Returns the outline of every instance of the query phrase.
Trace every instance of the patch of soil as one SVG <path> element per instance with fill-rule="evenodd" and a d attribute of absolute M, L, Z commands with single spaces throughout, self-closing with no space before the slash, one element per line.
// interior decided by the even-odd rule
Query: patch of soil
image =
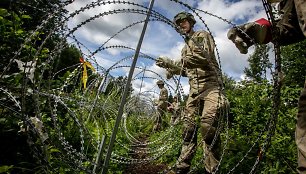
<path fill-rule="evenodd" d="M 157 174 L 160 172 L 164 171 L 167 167 L 167 165 L 165 164 L 158 164 L 153 162 L 149 162 L 147 163 L 143 163 L 137 164 L 137 163 L 129 165 L 124 172 L 124 174 Z M 135 159 L 144 159 L 149 157 L 147 155 L 146 157 L 146 152 L 144 152 L 137 149 L 140 148 L 144 148 L 147 146 L 134 146 L 133 150 L 137 151 L 137 153 L 132 153 L 131 157 L 132 156 Z M 142 137 L 138 139 L 138 140 L 144 143 L 145 143 L 147 138 L 146 137 Z"/>
<path fill-rule="evenodd" d="M 161 172 L 167 168 L 167 165 L 163 164 L 156 164 L 152 163 L 149 163 L 145 164 L 135 164 L 131 165 L 126 169 L 124 173 L 127 174 L 159 174 L 157 173 Z"/>

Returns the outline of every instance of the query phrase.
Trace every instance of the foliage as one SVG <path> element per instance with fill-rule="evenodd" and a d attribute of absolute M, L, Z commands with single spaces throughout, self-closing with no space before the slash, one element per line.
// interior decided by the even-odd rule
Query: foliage
<path fill-rule="evenodd" d="M 55 60 L 54 65 L 53 72 L 55 72 L 56 76 L 62 77 L 63 76 L 65 72 L 73 70 L 73 69 L 77 67 L 75 66 L 80 64 L 80 62 L 81 52 L 73 45 L 67 45 L 61 52 L 60 56 L 58 56 Z"/>
<path fill-rule="evenodd" d="M 282 67 L 284 75 L 284 85 L 295 87 L 293 86 L 303 87 L 306 75 L 306 64 L 306 49 L 305 51 L 306 44 L 306 40 L 305 40 L 298 43 L 284 47 L 283 46 L 281 50 L 282 54 Z"/>
<path fill-rule="evenodd" d="M 118 88 L 117 93 L 119 95 L 123 94 L 123 92 L 126 86 L 125 86 L 127 82 L 127 77 L 121 76 L 118 77 L 114 78 L 108 83 L 105 93 L 105 95 L 108 95 L 114 88 L 114 86 L 117 90 Z M 132 84 L 130 84 L 129 90 L 127 96 L 130 96 L 131 95 L 133 91 Z M 121 96 L 118 96 L 118 98 L 121 98 Z"/>
<path fill-rule="evenodd" d="M 252 169 L 256 159 L 260 153 L 262 145 L 266 143 L 266 137 L 274 132 L 267 132 L 268 129 L 267 124 L 271 117 L 273 111 L 271 94 L 273 87 L 267 82 L 260 84 L 248 81 L 243 81 L 235 86 L 235 90 L 227 91 L 227 97 L 231 103 L 231 107 L 230 111 L 233 118 L 231 118 L 229 133 L 229 146 L 222 165 L 222 171 L 227 171 L 235 166 L 243 157 L 244 159 L 239 166 L 235 168 L 235 172 L 242 173 L 246 173 Z M 296 107 L 297 106 L 288 104 L 288 101 L 295 101 L 298 97 L 300 89 L 293 89 L 289 87 L 285 87 L 282 91 L 282 100 L 280 108 L 281 108 L 278 118 L 276 132 L 272 138 L 271 143 L 261 163 L 260 170 L 263 173 L 269 173 L 275 171 L 282 173 L 291 173 L 296 166 L 295 162 L 296 156 L 296 149 L 294 141 L 294 134 Z M 227 137 L 223 134 L 224 142 Z M 246 152 L 250 152 L 245 157 Z"/>
<path fill-rule="evenodd" d="M 9 173 L 85 173 L 91 170 L 91 161 L 97 157 L 97 148 L 102 135 L 107 135 L 106 144 L 108 144 L 117 113 L 121 97 L 127 81 L 126 77 L 112 78 L 104 93 L 99 91 L 95 81 L 104 78 L 89 71 L 89 78 L 90 88 L 82 89 L 77 67 L 82 53 L 73 45 L 69 45 L 65 39 L 55 32 L 57 26 L 61 21 L 62 15 L 66 11 L 60 11 L 51 20 L 49 15 L 61 6 L 61 1 L 56 0 L 50 1 L 44 0 L 40 1 L 22 0 L 15 5 L 0 9 L 0 53 L 2 61 L 0 65 L 1 75 L 0 82 L 1 86 L 0 101 L 0 135 L 2 152 L 0 156 L 0 172 Z M 294 141 L 295 117 L 297 110 L 297 101 L 306 73 L 305 56 L 305 41 L 297 44 L 282 48 L 283 67 L 285 76 L 281 96 L 281 104 L 276 126 L 276 131 L 272 133 L 267 131 L 273 110 L 272 99 L 273 87 L 266 79 L 266 69 L 270 67 L 267 55 L 269 48 L 263 45 L 257 46 L 254 54 L 249 57 L 250 67 L 244 70 L 249 80 L 237 82 L 229 76 L 224 75 L 226 93 L 231 105 L 229 117 L 229 136 L 222 132 L 222 142 L 228 141 L 225 155 L 222 160 L 220 172 L 225 173 L 234 168 L 234 173 L 248 173 L 258 157 L 262 158 L 258 172 L 265 173 L 293 173 L 296 167 L 296 149 Z M 151 131 L 154 124 L 150 116 L 136 109 L 127 114 L 126 127 L 133 137 L 153 141 L 163 137 L 171 138 L 149 145 L 149 149 L 159 149 L 162 154 L 156 161 L 171 166 L 175 163 L 180 152 L 181 144 L 181 124 L 169 128 L 170 113 L 166 115 L 165 124 L 167 128 L 162 131 L 153 133 Z M 129 150 L 133 145 L 123 130 L 118 132 L 114 152 L 119 155 L 128 156 L 132 154 Z M 18 60 L 25 63 L 36 59 L 37 63 L 33 80 L 29 79 L 26 73 L 20 69 L 13 58 L 20 49 Z M 44 141 L 40 133 L 28 119 L 33 116 L 40 118 L 44 124 L 43 133 L 47 133 L 48 139 Z M 52 95 L 38 96 L 36 89 L 51 94 L 60 87 L 64 87 L 60 95 L 62 102 L 56 99 Z M 120 163 L 112 163 L 109 170 L 115 173 L 123 173 L 125 166 Z M 82 159 L 82 166 L 71 154 L 74 150 L 86 153 L 87 159 Z M 203 151 L 199 147 L 192 164 L 197 166 L 202 159 Z M 273 134 L 273 136 L 265 154 L 261 156 L 262 147 L 267 142 L 266 138 Z M 51 55 L 58 43 L 62 43 L 59 54 Z M 33 31 L 47 19 L 48 20 L 42 30 Z M 128 99 L 131 99 L 133 90 L 131 85 L 128 94 Z M 198 173 L 204 170 L 201 162 L 197 169 Z M 159 147 L 171 147 L 164 151 Z M 76 79 L 66 80 L 72 75 Z M 21 132 L 22 124 L 26 130 Z M 188 96 L 184 95 L 184 103 Z M 119 129 L 124 130 L 124 124 Z M 94 108 L 92 101 L 96 101 Z M 58 138 L 64 136 L 65 140 Z M 41 10 L 33 10 L 34 7 Z"/>
<path fill-rule="evenodd" d="M 271 68 L 271 63 L 269 63 L 269 60 L 268 53 L 270 49 L 270 47 L 266 45 L 256 45 L 254 53 L 248 58 L 249 64 L 250 67 L 244 69 L 244 72 L 248 78 L 250 78 L 255 81 L 259 82 L 265 79 L 266 79 L 266 70 L 270 68 Z"/>
<path fill-rule="evenodd" d="M 54 47 L 56 40 L 51 39 L 59 37 L 54 33 L 50 39 L 46 40 L 44 47 L 41 41 L 45 35 L 43 30 L 34 32 L 32 31 L 48 16 L 39 14 L 43 12 L 38 10 L 30 10 L 32 1 L 25 5 L 24 1 L 20 1 L 12 8 L 0 9 L 0 36 L 2 44 L 0 50 L 2 61 L 0 65 L 1 73 L 1 106 L 0 110 L 1 116 L 0 128 L 1 144 L 1 149 L 11 149 L 3 151 L 0 158 L 2 169 L 14 173 L 31 173 L 38 172 L 45 173 L 49 170 L 51 172 L 57 169 L 61 170 L 69 167 L 63 162 L 59 162 L 58 158 L 66 155 L 62 152 L 54 151 L 55 148 L 48 148 L 50 141 L 57 145 L 61 145 L 52 126 L 50 111 L 48 107 L 46 97 L 40 97 L 38 101 L 37 94 L 33 93 L 35 83 L 49 84 L 47 79 L 43 79 L 36 73 L 43 72 L 40 70 L 52 67 L 45 63 L 50 50 Z M 49 137 L 48 142 L 42 142 L 39 133 L 28 127 L 34 126 L 26 118 L 34 116 L 43 119 L 45 128 L 48 132 Z M 35 73 L 33 77 L 29 78 L 28 73 L 17 65 L 17 61 L 24 63 L 34 61 L 36 57 L 37 62 L 36 68 L 34 64 Z M 71 141 L 76 142 L 72 145 L 79 149 L 79 145 L 80 139 L 74 139 L 81 136 L 72 136 L 78 134 L 78 130 L 69 124 L 67 134 L 71 135 Z M 74 57 L 69 55 L 74 52 L 80 52 L 74 49 L 63 52 L 65 53 L 61 54 L 70 56 L 69 63 L 73 63 L 73 60 L 79 60 L 79 55 Z M 43 3 L 35 7 L 43 9 L 50 7 L 48 2 L 47 5 Z M 67 109 L 59 108 L 62 116 L 67 116 Z M 21 50 L 18 59 L 11 59 L 16 55 L 17 50 Z M 52 169 L 47 166 L 50 164 L 62 165 Z M 34 104 L 37 100 L 37 106 L 40 106 L 40 113 L 37 113 L 37 108 Z M 20 109 L 16 102 L 17 100 L 23 109 L 20 115 Z M 62 120 L 60 116 L 60 122 L 70 121 L 68 117 Z M 46 29 L 53 29 L 50 24 Z M 52 12 L 47 8 L 45 12 Z M 58 59 L 64 59 L 63 55 Z M 59 83 L 54 80 L 54 84 Z M 34 54 L 37 56 L 33 59 Z M 52 5 L 56 7 L 56 3 Z M 19 48 L 23 45 L 22 49 Z"/>
<path fill-rule="evenodd" d="M 0 173 L 4 173 L 4 172 L 8 174 L 9 174 L 9 170 L 13 168 L 13 165 L 9 166 L 0 166 Z"/>
<path fill-rule="evenodd" d="M 168 127 L 171 125 L 167 124 L 163 124 L 163 127 L 164 131 L 157 132 L 151 135 L 150 137 L 150 141 L 155 141 L 161 137 L 165 138 L 161 141 L 150 145 L 150 148 L 155 149 L 160 149 L 160 147 L 166 147 L 167 150 L 163 152 L 164 151 L 161 151 L 162 155 L 158 158 L 157 162 L 161 163 L 165 163 L 169 165 L 170 166 L 174 165 L 177 159 L 180 154 L 181 146 L 181 124 L 174 125 L 173 127 Z M 170 123 L 170 119 L 171 115 L 170 113 L 167 113 L 163 120 L 164 123 Z"/>
<path fill-rule="evenodd" d="M 27 35 L 26 31 L 22 28 L 22 24 L 31 17 L 29 16 L 24 14 L 20 15 L 17 15 L 16 13 L 8 11 L 7 9 L 1 9 L 0 7 L 0 33 L 1 37 L 0 39 L 1 43 L 0 52 L 2 63 L 0 64 L 0 68 L 1 72 L 3 72 L 5 67 L 9 62 L 11 57 L 15 56 L 14 55 L 15 50 L 18 50 L 19 45 L 21 44 Z M 30 51 L 34 49 L 31 48 L 27 47 L 26 51 Z M 24 57 L 21 55 L 28 54 L 26 53 L 21 53 L 20 57 Z"/>

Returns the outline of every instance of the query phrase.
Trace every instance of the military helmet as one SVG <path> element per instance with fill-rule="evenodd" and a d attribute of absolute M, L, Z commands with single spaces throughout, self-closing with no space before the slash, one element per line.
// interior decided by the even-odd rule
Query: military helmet
<path fill-rule="evenodd" d="M 164 82 L 161 80 L 159 80 L 155 83 L 158 85 L 164 85 Z"/>
<path fill-rule="evenodd" d="M 180 23 L 183 19 L 187 19 L 191 25 L 192 27 L 196 22 L 196 21 L 194 17 L 191 13 L 185 12 L 182 12 L 178 13 L 178 14 L 174 16 L 173 22 L 177 25 L 179 25 L 179 21 Z"/>

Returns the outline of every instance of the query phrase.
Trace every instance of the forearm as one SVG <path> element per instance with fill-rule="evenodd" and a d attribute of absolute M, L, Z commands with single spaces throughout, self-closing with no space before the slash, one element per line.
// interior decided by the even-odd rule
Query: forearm
<path fill-rule="evenodd" d="M 265 44 L 271 41 L 272 41 L 272 35 L 275 34 L 277 37 L 278 35 L 278 43 L 282 46 L 288 45 L 294 43 L 301 41 L 305 39 L 305 37 L 299 27 L 297 19 L 289 19 L 289 16 L 284 16 L 281 20 L 277 21 L 276 25 L 276 29 L 275 33 L 272 32 L 272 26 L 268 21 L 264 19 L 260 19 L 256 21 L 258 23 L 262 25 L 263 26 L 267 27 L 267 31 L 268 31 L 265 37 L 265 38 L 262 39 L 262 42 L 258 42 L 261 44 Z M 257 32 L 257 35 L 260 35 L 261 32 Z"/>
<path fill-rule="evenodd" d="M 302 25 L 306 25 L 302 22 L 306 20 L 305 12 L 306 10 L 306 4 L 305 0 L 289 0 L 287 1 L 283 1 L 283 2 L 280 8 L 281 8 L 282 16 L 277 22 L 276 20 L 276 30 L 273 36 L 278 36 L 278 43 L 283 46 L 298 42 L 304 40 L 306 36 L 306 30 L 305 26 Z M 267 33 L 271 35 L 270 38 L 272 38 L 272 33 Z"/>
<path fill-rule="evenodd" d="M 276 28 L 277 26 L 277 31 L 279 36 L 279 40 L 278 41 L 281 46 L 285 46 L 291 44 L 299 42 L 305 39 L 305 37 L 303 33 L 298 25 L 298 23 L 294 23 L 290 24 L 283 22 L 288 18 L 282 18 L 285 20 L 281 20 L 277 23 Z M 298 22 L 295 20 L 291 20 L 296 22 Z"/>
<path fill-rule="evenodd" d="M 172 61 L 168 64 L 170 65 L 167 69 L 167 71 L 173 75 L 180 75 L 183 70 L 183 68 L 180 60 L 176 61 L 170 60 Z"/>

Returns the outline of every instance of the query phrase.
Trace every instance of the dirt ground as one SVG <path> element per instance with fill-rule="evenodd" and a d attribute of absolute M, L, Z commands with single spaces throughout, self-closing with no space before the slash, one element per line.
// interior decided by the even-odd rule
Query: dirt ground
<path fill-rule="evenodd" d="M 129 165 L 125 171 L 124 170 L 124 174 L 157 174 L 160 172 L 164 171 L 167 167 L 167 165 L 165 164 L 157 164 L 153 162 L 147 162 L 149 163 L 133 164 Z M 142 159 L 149 158 L 145 155 L 147 154 L 144 152 L 139 151 L 137 148 L 144 148 L 147 146 L 137 146 L 139 147 L 135 147 L 133 150 L 137 151 L 139 153 L 134 153 L 130 156 L 133 157 L 135 159 Z M 139 138 L 142 142 L 146 142 L 146 137 Z"/>
<path fill-rule="evenodd" d="M 157 173 L 161 172 L 167 168 L 167 166 L 163 164 L 155 164 L 150 163 L 146 164 L 141 164 L 137 165 L 137 164 L 129 166 L 124 173 L 127 174 L 159 174 Z"/>

